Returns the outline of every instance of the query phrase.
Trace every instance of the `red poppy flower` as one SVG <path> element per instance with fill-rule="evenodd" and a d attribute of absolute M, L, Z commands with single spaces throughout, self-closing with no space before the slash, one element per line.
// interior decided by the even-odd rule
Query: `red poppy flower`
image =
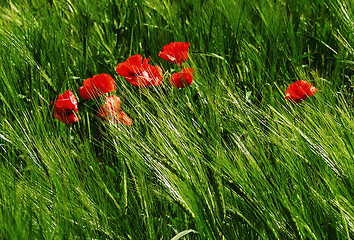
<path fill-rule="evenodd" d="M 105 98 L 107 99 L 106 100 L 105 104 L 100 107 L 97 115 L 101 117 L 105 117 L 105 121 L 117 124 L 115 123 L 123 123 L 123 122 L 129 126 L 133 124 L 132 120 L 122 111 L 120 109 L 120 98 L 117 96 L 109 96 Z"/>
<path fill-rule="evenodd" d="M 84 80 L 83 84 L 85 84 L 79 88 L 79 92 L 81 97 L 86 100 L 88 99 L 95 98 L 106 93 L 111 92 L 115 90 L 115 84 L 114 80 L 110 75 L 103 73 L 99 75 L 94 75 L 93 78 L 89 78 L 85 80 Z"/>
<path fill-rule="evenodd" d="M 179 73 L 173 73 L 171 77 L 170 84 L 171 85 L 178 88 L 182 88 L 188 86 L 192 83 L 193 79 L 193 68 L 188 68 L 190 69 L 183 68 L 181 72 Z"/>
<path fill-rule="evenodd" d="M 312 87 L 312 83 L 308 83 L 304 80 L 300 80 L 290 84 L 286 91 L 286 95 L 285 99 L 287 99 L 291 101 L 296 103 L 300 102 L 306 98 L 314 94 L 319 90 L 314 87 Z"/>
<path fill-rule="evenodd" d="M 164 46 L 162 50 L 160 51 L 158 56 L 165 60 L 170 61 L 168 62 L 176 63 L 180 66 L 182 65 L 180 64 L 184 62 L 187 60 L 188 56 L 188 51 L 190 44 L 191 43 L 183 42 L 172 42 L 169 44 Z"/>
<path fill-rule="evenodd" d="M 156 86 L 161 85 L 162 81 L 162 69 L 158 66 L 152 66 L 147 63 L 151 60 L 148 58 L 143 60 L 143 58 L 140 54 L 129 57 L 124 63 L 119 63 L 116 69 L 117 74 L 126 78 L 128 82 L 129 82 L 136 86 L 142 87 L 155 85 Z"/>
<path fill-rule="evenodd" d="M 78 121 L 79 119 L 76 114 L 78 110 L 78 104 L 75 95 L 69 89 L 62 94 L 58 96 L 58 98 L 55 103 L 54 109 L 54 113 L 53 113 L 55 118 L 67 125 Z"/>

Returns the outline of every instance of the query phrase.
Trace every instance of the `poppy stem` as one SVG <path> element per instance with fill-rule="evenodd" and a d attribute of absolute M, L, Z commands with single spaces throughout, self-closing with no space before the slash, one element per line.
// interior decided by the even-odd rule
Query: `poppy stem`
<path fill-rule="evenodd" d="M 72 140 L 71 136 L 72 130 L 72 125 L 69 125 L 67 129 L 68 141 L 71 145 L 72 144 Z"/>

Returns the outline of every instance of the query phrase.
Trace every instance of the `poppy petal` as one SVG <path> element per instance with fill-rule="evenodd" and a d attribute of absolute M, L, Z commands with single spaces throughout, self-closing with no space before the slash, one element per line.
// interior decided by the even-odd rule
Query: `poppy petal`
<path fill-rule="evenodd" d="M 66 90 L 63 94 L 59 95 L 57 100 L 55 102 L 53 116 L 57 119 L 65 124 L 70 124 L 74 122 L 76 122 L 80 119 L 76 116 L 76 114 L 78 110 L 78 104 L 75 95 L 70 90 Z"/>
<path fill-rule="evenodd" d="M 67 125 L 71 124 L 75 122 L 78 122 L 79 118 L 74 113 L 69 115 L 61 115 L 55 112 L 54 113 L 54 117 L 63 123 Z"/>
<path fill-rule="evenodd" d="M 162 50 L 159 52 L 158 56 L 167 61 L 178 64 L 180 67 L 181 65 L 181 63 L 185 62 L 187 60 L 188 56 L 188 51 L 190 44 L 191 43 L 183 42 L 172 42 L 169 44 L 164 46 Z"/>
<path fill-rule="evenodd" d="M 134 55 L 126 60 L 124 63 L 119 63 L 116 69 L 118 75 L 125 77 L 127 81 L 136 86 L 143 87 L 155 85 L 161 85 L 162 81 L 162 75 L 163 77 L 162 69 L 158 66 L 152 66 L 147 63 L 151 60 L 149 58 L 143 59 L 141 55 Z"/>
<path fill-rule="evenodd" d="M 120 114 L 122 122 L 124 122 L 126 125 L 131 126 L 133 123 L 131 119 L 122 111 L 120 111 Z"/>
<path fill-rule="evenodd" d="M 139 53 L 138 55 L 134 55 L 128 58 L 125 62 L 121 63 L 119 63 L 116 69 L 117 74 L 121 76 L 128 77 L 132 77 L 138 74 L 143 60 L 143 58 Z"/>
<path fill-rule="evenodd" d="M 314 87 L 312 87 L 312 83 L 308 83 L 304 80 L 300 80 L 290 84 L 285 93 L 285 99 L 289 100 L 293 102 L 297 103 L 302 101 L 308 97 L 313 95 L 314 94 L 319 90 Z"/>
<path fill-rule="evenodd" d="M 188 68 L 190 69 L 183 68 L 181 72 L 177 73 L 173 73 L 171 77 L 170 84 L 171 85 L 178 88 L 182 88 L 188 86 L 192 83 L 193 79 L 193 68 Z"/>
<path fill-rule="evenodd" d="M 107 122 L 115 123 L 124 123 L 130 126 L 134 123 L 132 121 L 124 112 L 120 111 L 120 98 L 117 96 L 108 96 L 104 105 L 101 106 L 98 111 L 97 115 L 101 117 L 104 117 Z"/>
<path fill-rule="evenodd" d="M 95 98 L 104 94 L 105 93 L 111 92 L 115 90 L 115 81 L 110 75 L 103 73 L 99 75 L 94 75 L 93 78 L 89 78 L 85 80 L 84 80 L 83 84 L 85 84 L 79 88 L 79 93 L 82 98 L 86 100 L 90 99 Z"/>
<path fill-rule="evenodd" d="M 111 92 L 115 91 L 115 84 L 114 79 L 109 75 L 104 73 L 97 76 L 94 76 L 94 78 L 92 80 L 93 85 L 101 91 L 105 93 Z"/>

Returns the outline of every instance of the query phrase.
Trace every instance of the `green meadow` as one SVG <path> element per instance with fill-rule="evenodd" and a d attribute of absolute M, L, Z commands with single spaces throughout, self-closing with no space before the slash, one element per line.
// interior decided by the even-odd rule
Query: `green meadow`
<path fill-rule="evenodd" d="M 0 5 L 0 239 L 153 239 L 271 239 L 354 239 L 354 2 L 349 0 L 60 0 L 1 0 Z M 85 79 L 102 73 L 108 74 L 115 79 L 116 91 L 112 94 L 120 96 L 122 110 L 132 119 L 134 125 L 110 124 L 97 116 L 97 109 L 102 103 L 102 98 L 84 101 L 79 95 L 79 89 Z M 164 76 L 162 85 L 143 88 L 134 86 L 116 72 L 117 65 L 136 53 L 151 59 L 150 64 L 162 67 Z M 78 122 L 67 126 L 54 118 L 50 103 L 69 88 L 79 101 Z M 188 60 L 180 67 L 158 57 L 159 51 L 170 42 L 190 42 Z M 303 78 L 319 90 L 299 104 L 285 99 L 285 91 L 290 84 Z M 169 85 L 170 75 L 183 67 L 195 69 L 191 86 L 179 89 Z"/>

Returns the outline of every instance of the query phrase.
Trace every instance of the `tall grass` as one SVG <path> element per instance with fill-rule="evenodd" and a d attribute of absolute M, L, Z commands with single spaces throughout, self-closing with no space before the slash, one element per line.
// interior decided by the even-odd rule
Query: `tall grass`
<path fill-rule="evenodd" d="M 108 0 L 101 1 L 51 0 L 14 0 L 0 2 L 0 236 L 4 239 L 283 239 L 354 239 L 354 183 L 353 58 L 354 50 L 353 3 L 347 0 L 305 1 L 184 0 L 180 1 L 136 0 L 132 1 Z M 77 95 L 84 79 L 106 72 L 116 79 L 116 94 L 120 96 L 122 109 L 133 119 L 134 125 L 110 125 L 95 116 L 102 99 L 85 101 Z M 152 59 L 153 64 L 162 66 L 165 80 L 162 86 L 139 89 L 115 74 L 115 66 L 136 53 Z M 191 42 L 189 59 L 184 66 L 194 67 L 194 83 L 187 88 L 177 90 L 168 85 L 168 78 L 178 67 L 158 58 L 158 52 L 171 41 Z M 71 89 L 79 99 L 79 123 L 67 126 L 52 118 L 50 102 L 67 89 Z M 301 78 L 311 82 L 320 90 L 300 104 L 294 104 L 284 99 L 284 92 L 289 84 Z"/>

